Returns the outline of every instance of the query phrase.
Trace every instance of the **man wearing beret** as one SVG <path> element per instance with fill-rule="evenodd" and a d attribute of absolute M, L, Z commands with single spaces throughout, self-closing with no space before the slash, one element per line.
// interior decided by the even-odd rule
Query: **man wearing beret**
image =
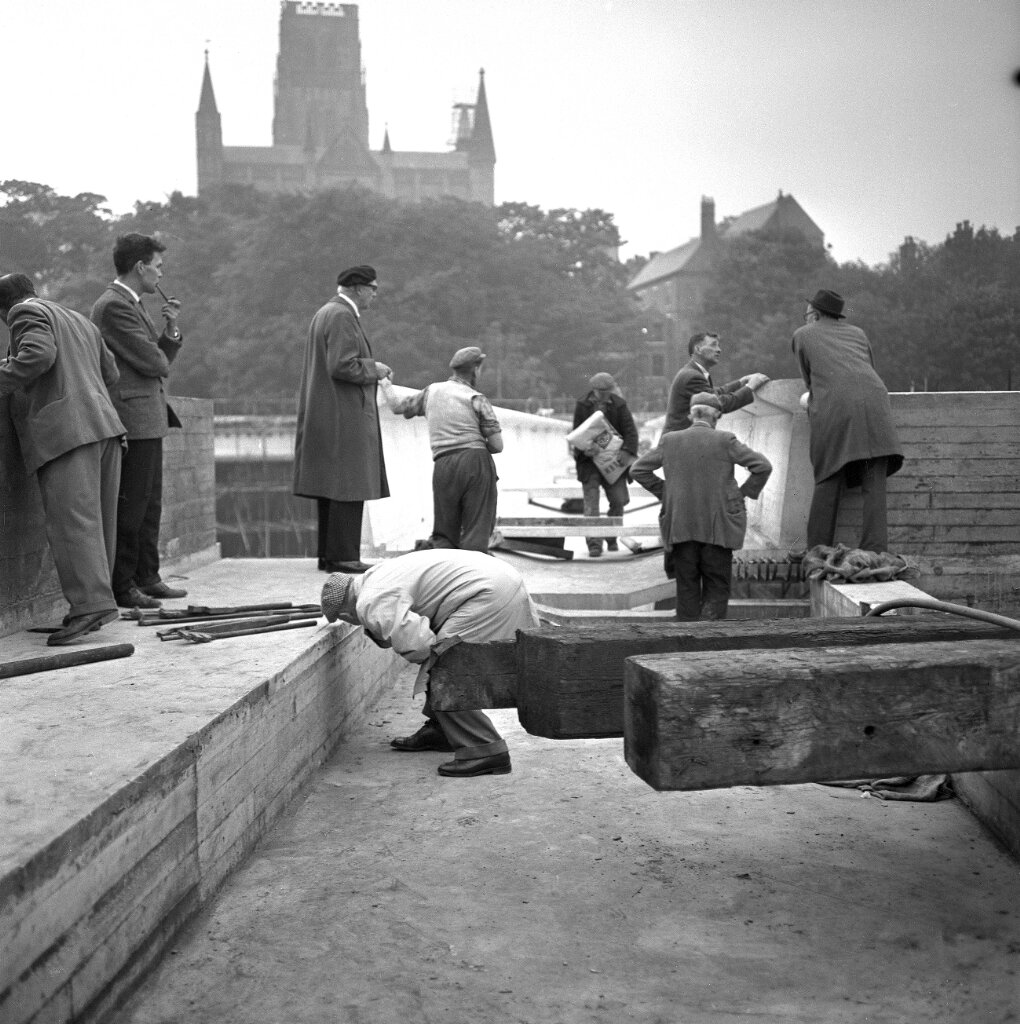
<path fill-rule="evenodd" d="M 420 665 L 413 693 L 428 692 L 430 669 L 436 658 L 459 641 L 475 643 L 515 639 L 517 630 L 538 627 L 539 619 L 520 572 L 491 555 L 475 551 L 439 549 L 418 551 L 373 565 L 364 575 L 330 574 L 322 590 L 321 605 L 328 622 L 340 620 L 363 627 L 368 637 L 381 647 L 391 648 L 409 662 Z M 435 712 L 427 698 L 423 710 L 427 720 L 413 735 L 391 739 L 391 747 L 403 752 L 452 751 L 455 758 L 438 766 L 439 775 L 458 778 L 511 773 L 511 761 L 506 742 L 482 710 Z"/>
<path fill-rule="evenodd" d="M 875 368 L 871 345 L 862 329 L 843 323 L 845 301 L 837 292 L 821 289 L 808 301 L 804 325 L 794 332 L 792 346 L 808 391 L 809 447 L 815 482 L 807 527 L 807 546 L 833 545 L 840 502 L 845 488 L 861 486 L 863 501 L 863 526 L 859 548 L 876 552 L 888 551 L 886 478 L 901 469 L 904 456 L 893 424 L 889 395 Z"/>
<path fill-rule="evenodd" d="M 614 379 L 609 373 L 599 372 L 591 377 L 589 383 L 591 390 L 576 403 L 573 418 L 574 430 L 597 411 L 602 412 L 608 422 L 622 438 L 622 450 L 633 458 L 637 456 L 638 432 L 632 415 Z M 612 482 L 607 481 L 590 455 L 575 448 L 574 453 L 577 478 L 582 485 L 583 501 L 583 512 L 586 517 L 599 516 L 600 492 L 605 491 L 609 516 L 622 516 L 624 508 L 629 502 L 626 472 Z M 596 537 L 590 537 L 585 539 L 590 558 L 602 557 L 603 539 Z M 611 537 L 605 544 L 608 551 L 618 550 L 618 541 Z"/>
<path fill-rule="evenodd" d="M 376 400 L 377 382 L 393 375 L 390 366 L 375 360 L 360 317 L 372 304 L 378 287 L 374 268 L 362 264 L 339 273 L 337 294 L 318 310 L 311 322 L 306 345 L 298 403 L 293 494 L 316 500 L 318 508 L 318 568 L 325 571 L 362 572 L 369 568 L 360 558 L 364 501 L 389 496 Z"/>
<path fill-rule="evenodd" d="M 661 499 L 660 528 L 664 544 L 672 554 L 677 600 L 676 617 L 679 621 L 726 618 L 732 570 L 732 552 L 743 545 L 747 522 L 744 498 L 757 499 L 773 469 L 767 459 L 738 440 L 732 433 L 714 428 L 723 411 L 723 400 L 711 392 L 693 395 L 690 403 L 691 428 L 664 433 L 660 445 L 638 460 L 631 468 L 632 478 Z M 742 485 L 737 485 L 733 469 L 739 464 L 751 473 Z M 665 481 L 655 474 L 655 469 L 662 469 Z"/>
<path fill-rule="evenodd" d="M 753 402 L 755 391 L 768 381 L 768 377 L 759 373 L 750 374 L 723 385 L 715 386 L 710 375 L 711 369 L 720 361 L 721 346 L 718 334 L 702 332 L 692 336 L 688 344 L 689 362 L 679 371 L 671 384 L 663 433 L 685 429 L 691 425 L 690 410 L 692 395 L 709 392 L 717 395 L 724 413 L 732 412 Z"/>
<path fill-rule="evenodd" d="M 434 523 L 430 540 L 433 548 L 457 548 L 486 552 L 495 526 L 497 499 L 497 475 L 492 454 L 503 451 L 501 427 L 486 396 L 476 389 L 485 356 L 479 348 L 470 346 L 456 351 L 449 364 L 452 374 L 448 380 L 432 384 L 403 399 L 395 398 L 385 380 L 383 386 L 391 410 L 409 419 L 421 415 L 427 419 L 433 462 Z"/>

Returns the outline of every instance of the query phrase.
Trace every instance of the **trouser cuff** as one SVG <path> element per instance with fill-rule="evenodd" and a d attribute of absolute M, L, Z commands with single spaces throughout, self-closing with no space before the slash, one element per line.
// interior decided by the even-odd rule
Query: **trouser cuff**
<path fill-rule="evenodd" d="M 471 760 L 508 752 L 508 747 L 504 738 L 485 744 L 458 748 L 454 754 L 454 760 Z"/>

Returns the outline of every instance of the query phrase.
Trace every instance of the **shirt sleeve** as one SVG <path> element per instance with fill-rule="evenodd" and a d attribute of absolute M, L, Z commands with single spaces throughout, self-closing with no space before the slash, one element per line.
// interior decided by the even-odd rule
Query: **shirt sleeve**
<path fill-rule="evenodd" d="M 11 355 L 0 366 L 0 395 L 7 395 L 28 385 L 48 371 L 56 362 L 57 350 L 52 327 L 43 309 L 30 304 L 13 306 L 7 320 L 11 336 Z"/>
<path fill-rule="evenodd" d="M 408 419 L 426 415 L 427 397 L 428 387 L 396 401 L 391 405 L 391 411 L 395 414 L 401 414 Z"/>
<path fill-rule="evenodd" d="M 487 397 L 481 394 L 477 394 L 472 397 L 472 405 L 477 416 L 482 437 L 487 438 L 501 432 L 501 426 Z"/>
<path fill-rule="evenodd" d="M 633 480 L 657 497 L 661 499 L 665 485 L 663 480 L 655 474 L 654 470 L 662 468 L 663 461 L 661 445 L 648 452 L 636 461 L 630 468 L 630 474 Z"/>
<path fill-rule="evenodd" d="M 363 589 L 357 604 L 357 615 L 364 628 L 384 646 L 390 646 L 405 659 L 413 663 L 421 663 L 427 660 L 436 637 L 427 618 L 413 611 L 409 595 L 395 591 L 374 591 Z"/>

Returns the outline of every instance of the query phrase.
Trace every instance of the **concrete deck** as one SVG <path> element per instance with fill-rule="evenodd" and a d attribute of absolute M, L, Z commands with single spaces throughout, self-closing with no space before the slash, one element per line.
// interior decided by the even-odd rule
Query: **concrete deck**
<path fill-rule="evenodd" d="M 447 1021 L 570 1024 L 598 1020 L 652 1022 L 987 1022 L 1010 1020 L 1019 1000 L 1020 890 L 1017 867 L 958 801 L 888 804 L 820 785 L 656 795 L 626 768 L 621 740 L 552 742 L 525 735 L 511 710 L 492 714 L 514 752 L 512 776 L 448 781 L 434 772 L 446 755 L 393 753 L 387 740 L 420 724 L 409 673 L 344 625 L 196 645 L 159 642 L 153 630 L 115 622 L 82 645 L 134 642 L 138 651 L 128 660 L 1 681 L 3 778 L 0 783 L 0 1020 L 5 1024 L 81 1018 L 110 1024 Z M 186 605 L 317 600 L 323 577 L 309 561 L 224 561 L 189 574 Z M 661 580 L 661 558 L 621 554 L 570 564 L 510 555 L 536 593 L 570 604 L 572 593 L 649 587 Z M 16 634 L 3 640 L 4 661 L 47 652 L 42 634 Z M 169 944 L 171 952 L 120 1014 L 113 1007 Z M 262 845 L 240 871 L 230 874 L 263 835 Z M 339 743 L 336 755 L 320 773 L 314 767 Z M 268 831 L 295 796 L 299 805 Z"/>
<path fill-rule="evenodd" d="M 513 750 L 513 775 L 472 780 L 443 780 L 434 769 L 448 754 L 400 754 L 387 747 L 390 736 L 410 733 L 420 722 L 408 679 L 391 689 L 367 722 L 317 776 L 305 803 L 271 833 L 215 901 L 180 937 L 153 977 L 108 1024 L 368 1024 L 452 1022 L 458 1024 L 585 1024 L 598 1021 L 649 1024 L 989 1024 L 1017 1019 L 1020 912 L 1019 870 L 957 800 L 928 804 L 879 802 L 852 791 L 816 786 L 736 789 L 683 795 L 654 793 L 627 770 L 620 740 L 548 741 L 525 735 L 510 710 L 492 714 Z"/>

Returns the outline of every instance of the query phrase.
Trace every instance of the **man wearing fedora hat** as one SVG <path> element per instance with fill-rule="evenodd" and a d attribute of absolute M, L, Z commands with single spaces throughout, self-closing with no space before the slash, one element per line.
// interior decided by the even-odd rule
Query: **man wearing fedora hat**
<path fill-rule="evenodd" d="M 486 552 L 495 526 L 497 499 L 497 475 L 492 455 L 503 450 L 501 427 L 487 398 L 476 388 L 486 355 L 478 347 L 468 346 L 457 351 L 450 360 L 451 375 L 448 380 L 431 384 L 424 389 L 404 398 L 396 398 L 387 380 L 381 385 L 390 410 L 409 419 L 423 415 L 427 421 L 433 461 L 433 492 L 434 520 L 430 540 L 432 548 L 456 548 Z"/>
<path fill-rule="evenodd" d="M 337 294 L 324 304 L 312 319 L 306 344 L 297 417 L 293 494 L 315 500 L 318 508 L 318 568 L 325 571 L 364 572 L 368 567 L 360 558 L 364 501 L 389 496 L 376 402 L 377 382 L 393 375 L 389 366 L 375 360 L 361 321 L 361 313 L 371 306 L 378 288 L 375 269 L 362 264 L 339 273 Z"/>
<path fill-rule="evenodd" d="M 691 397 L 691 428 L 664 433 L 660 445 L 643 456 L 630 468 L 633 478 L 662 501 L 660 528 L 665 548 L 671 553 L 677 596 L 676 616 L 677 620 L 722 619 L 726 617 L 732 574 L 732 552 L 743 545 L 747 522 L 744 498 L 757 499 L 773 469 L 765 456 L 743 444 L 732 433 L 714 428 L 723 413 L 724 400 L 713 392 L 703 392 Z M 751 473 L 738 487 L 733 470 L 739 464 Z M 661 468 L 665 480 L 655 474 Z"/>
<path fill-rule="evenodd" d="M 863 330 L 845 323 L 845 299 L 834 291 L 821 289 L 808 301 L 804 316 L 805 324 L 794 332 L 792 346 L 808 391 L 807 409 L 810 426 L 810 453 L 815 483 L 807 526 L 807 547 L 833 544 L 841 498 L 846 488 L 861 486 L 863 499 L 863 525 L 859 548 L 879 552 L 888 550 L 886 478 L 902 468 L 903 455 L 893 422 L 888 391 L 875 369 L 873 351 Z"/>

